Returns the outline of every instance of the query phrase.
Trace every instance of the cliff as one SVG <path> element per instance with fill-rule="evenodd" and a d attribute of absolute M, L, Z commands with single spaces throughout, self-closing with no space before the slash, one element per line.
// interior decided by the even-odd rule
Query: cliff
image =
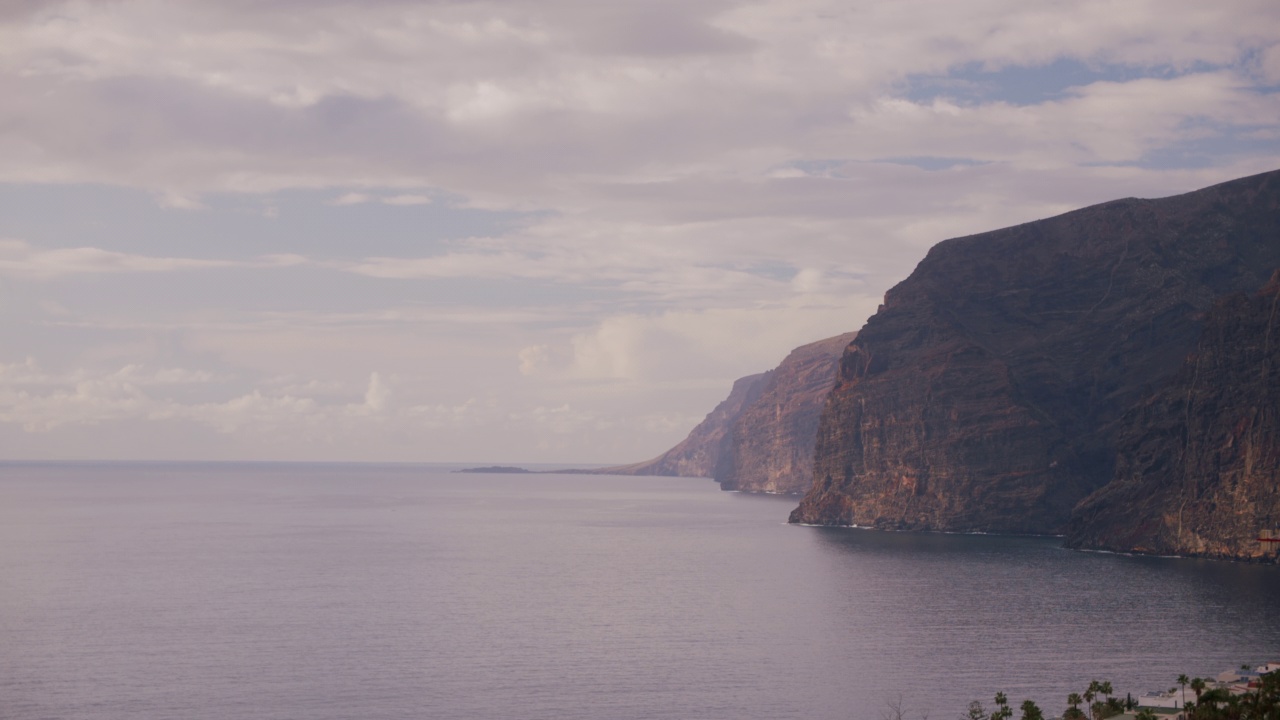
<path fill-rule="evenodd" d="M 715 407 L 680 443 L 656 458 L 634 464 L 595 469 L 590 472 L 601 474 L 677 476 L 684 477 L 714 477 L 729 439 L 731 425 L 747 406 L 759 397 L 771 373 L 767 372 L 742 378 L 735 381 L 727 398 Z"/>
<path fill-rule="evenodd" d="M 802 494 L 811 486 L 813 479 L 813 453 L 821 413 L 826 396 L 833 384 L 843 349 L 856 337 L 856 333 L 849 333 L 802 346 L 792 351 L 769 375 L 758 398 L 744 409 L 732 425 L 726 450 L 714 476 L 723 489 L 786 494 Z"/>
<path fill-rule="evenodd" d="M 813 448 L 825 396 L 833 384 L 842 351 L 857 334 L 849 333 L 795 348 L 774 370 L 738 380 L 727 398 L 679 444 L 657 458 L 642 463 L 592 470 L 604 474 L 693 476 L 715 478 L 725 490 L 802 494 L 813 481 Z"/>
<path fill-rule="evenodd" d="M 1262 286 L 1270 269 L 1280 265 L 1280 172 L 1272 172 L 1169 198 L 1117 200 L 1044 220 L 937 244 L 908 278 L 887 293 L 885 302 L 843 354 L 838 378 L 826 402 L 817 435 L 814 485 L 791 517 L 792 522 L 927 530 L 1052 533 L 1063 531 L 1074 505 L 1113 476 L 1117 449 L 1113 426 L 1124 413 L 1171 378 L 1199 339 L 1204 316 L 1217 297 Z"/>
<path fill-rule="evenodd" d="M 1065 540 L 1068 547 L 1255 560 L 1276 558 L 1276 544 L 1258 542 L 1259 535 L 1271 537 L 1280 524 L 1280 274 L 1278 270 L 1261 293 L 1251 296 L 1240 294 L 1222 299 L 1208 315 L 1199 344 L 1173 382 L 1131 410 L 1120 425 L 1116 479 L 1078 505 Z"/>

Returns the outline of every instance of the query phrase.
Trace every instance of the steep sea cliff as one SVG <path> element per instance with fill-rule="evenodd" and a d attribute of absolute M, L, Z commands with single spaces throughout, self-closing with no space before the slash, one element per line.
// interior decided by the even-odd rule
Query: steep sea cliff
<path fill-rule="evenodd" d="M 1222 295 L 1259 289 L 1280 262 L 1280 172 L 1271 172 L 1171 198 L 1118 200 L 1020 226 L 942 242 L 894 289 L 845 352 L 817 432 L 814 484 L 792 516 L 792 522 L 924 530 L 1062 533 L 1076 504 L 1114 477 L 1121 441 L 1116 432 L 1127 412 L 1172 381 L 1200 339 L 1206 315 Z M 1274 417 L 1258 421 L 1274 429 Z"/>
<path fill-rule="evenodd" d="M 634 475 L 672 475 L 715 478 L 725 490 L 794 494 L 806 492 L 813 479 L 813 449 L 823 402 L 835 378 L 841 352 L 857 334 L 848 333 L 795 348 L 773 371 L 738 379 L 730 393 L 681 443 L 654 459 L 635 464 L 592 470 L 596 473 Z"/>
<path fill-rule="evenodd" d="M 595 469 L 590 472 L 601 474 L 700 477 L 714 477 L 730 442 L 729 432 L 734 422 L 748 405 L 759 397 L 769 379 L 770 371 L 741 378 L 735 381 L 727 398 L 719 404 L 678 444 L 656 458 L 632 464 Z"/>
<path fill-rule="evenodd" d="M 1118 432 L 1118 462 L 1114 481 L 1081 502 L 1071 522 L 1066 543 L 1070 547 L 1255 560 L 1276 557 L 1276 543 L 1259 542 L 1259 536 L 1275 537 L 1274 528 L 1280 528 L 1280 274 L 1278 270 L 1267 286 L 1255 295 L 1237 294 L 1220 300 L 1208 315 L 1199 344 L 1173 382 L 1128 412 Z"/>

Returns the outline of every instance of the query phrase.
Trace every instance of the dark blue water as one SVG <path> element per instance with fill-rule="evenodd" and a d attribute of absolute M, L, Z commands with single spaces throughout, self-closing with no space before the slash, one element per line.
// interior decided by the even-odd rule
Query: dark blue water
<path fill-rule="evenodd" d="M 462 475 L 422 466 L 262 465 L 0 465 L 0 718 L 172 719 L 597 718 L 880 718 L 888 700 L 900 697 L 911 717 L 956 718 L 972 700 L 1005 689 L 1016 703 L 1029 696 L 1054 713 L 1092 678 L 1109 679 L 1123 692 L 1168 688 L 1179 673 L 1200 675 L 1280 657 L 1280 567 L 1074 553 L 1047 539 L 898 534 L 785 526 L 791 499 L 722 493 L 709 481 L 658 478 Z"/>

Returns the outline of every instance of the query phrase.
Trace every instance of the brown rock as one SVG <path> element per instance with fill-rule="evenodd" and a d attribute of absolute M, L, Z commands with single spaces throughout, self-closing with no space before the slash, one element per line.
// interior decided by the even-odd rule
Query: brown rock
<path fill-rule="evenodd" d="M 1199 344 L 1174 381 L 1130 411 L 1121 424 L 1117 468 L 1114 481 L 1084 500 L 1075 511 L 1066 542 L 1069 547 L 1274 561 L 1278 544 L 1258 542 L 1260 536 L 1274 537 L 1280 525 L 1280 269 L 1257 296 L 1231 295 L 1218 303 L 1207 318 Z"/>
<path fill-rule="evenodd" d="M 712 410 L 700 424 L 696 426 L 684 440 L 658 457 L 635 464 L 595 469 L 589 472 L 604 474 L 697 477 L 714 477 L 729 437 L 731 425 L 747 406 L 760 396 L 770 376 L 770 372 L 740 378 L 734 382 L 729 396 Z"/>
<path fill-rule="evenodd" d="M 745 408 L 732 425 L 729 443 L 714 477 L 725 490 L 787 494 L 803 494 L 811 486 L 813 479 L 813 453 L 822 407 L 835 379 L 842 351 L 856 337 L 856 333 L 849 333 L 796 348 L 769 375 L 759 397 Z"/>
<path fill-rule="evenodd" d="M 1280 260 L 1280 172 L 1271 172 L 1172 198 L 1119 200 L 1024 225 L 939 243 L 907 279 L 895 287 L 844 354 L 838 379 L 827 401 L 817 437 L 814 485 L 792 516 L 792 522 L 916 529 L 1037 533 L 1062 532 L 1074 504 L 1112 477 L 1117 451 L 1111 426 L 1131 407 L 1174 375 L 1199 336 L 1205 311 L 1223 294 L 1259 287 Z"/>
<path fill-rule="evenodd" d="M 664 475 L 714 477 L 725 490 L 756 492 L 801 494 L 807 490 L 813 479 L 813 448 L 824 400 L 834 380 L 842 351 L 857 334 L 849 333 L 795 348 L 774 370 L 738 380 L 727 398 L 678 445 L 657 458 L 638 464 L 593 470 L 604 474 Z"/>

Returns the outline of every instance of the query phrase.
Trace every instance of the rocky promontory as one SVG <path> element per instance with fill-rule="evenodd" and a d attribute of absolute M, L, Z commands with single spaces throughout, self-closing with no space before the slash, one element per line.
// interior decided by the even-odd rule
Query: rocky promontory
<path fill-rule="evenodd" d="M 1259 542 L 1259 536 L 1273 538 L 1280 525 L 1280 274 L 1278 270 L 1264 289 L 1255 295 L 1236 294 L 1219 301 L 1208 315 L 1196 350 L 1186 361 L 1174 381 L 1131 410 L 1120 425 L 1115 480 L 1079 504 L 1065 540 L 1068 547 L 1253 560 L 1276 557 L 1276 543 Z"/>
<path fill-rule="evenodd" d="M 813 454 L 822 407 L 834 381 L 842 351 L 856 337 L 856 333 L 849 333 L 802 346 L 794 350 L 769 374 L 758 398 L 744 409 L 732 425 L 726 450 L 714 477 L 725 490 L 787 494 L 804 494 L 813 483 Z"/>
<path fill-rule="evenodd" d="M 887 293 L 885 302 L 844 352 L 835 386 L 827 398 L 817 435 L 814 484 L 791 518 L 792 522 L 925 530 L 1050 533 L 1063 532 L 1075 504 L 1111 479 L 1117 467 L 1117 427 L 1126 413 L 1172 380 L 1200 339 L 1206 315 L 1222 295 L 1258 289 L 1280 262 L 1280 172 L 1272 172 L 1169 198 L 1117 200 L 1048 219 L 937 244 L 908 278 Z"/>
<path fill-rule="evenodd" d="M 729 440 L 730 427 L 747 406 L 759 397 L 771 373 L 767 372 L 741 378 L 734 382 L 728 397 L 714 408 L 680 443 L 656 458 L 633 464 L 596 469 L 590 472 L 602 474 L 696 477 L 714 477 Z"/>
<path fill-rule="evenodd" d="M 591 471 L 604 474 L 665 475 L 715 478 L 723 489 L 756 492 L 801 494 L 807 490 L 813 479 L 813 449 L 823 402 L 834 380 L 842 351 L 857 334 L 848 333 L 796 348 L 773 370 L 736 381 L 730 394 L 679 444 L 657 458 L 640 463 Z"/>

